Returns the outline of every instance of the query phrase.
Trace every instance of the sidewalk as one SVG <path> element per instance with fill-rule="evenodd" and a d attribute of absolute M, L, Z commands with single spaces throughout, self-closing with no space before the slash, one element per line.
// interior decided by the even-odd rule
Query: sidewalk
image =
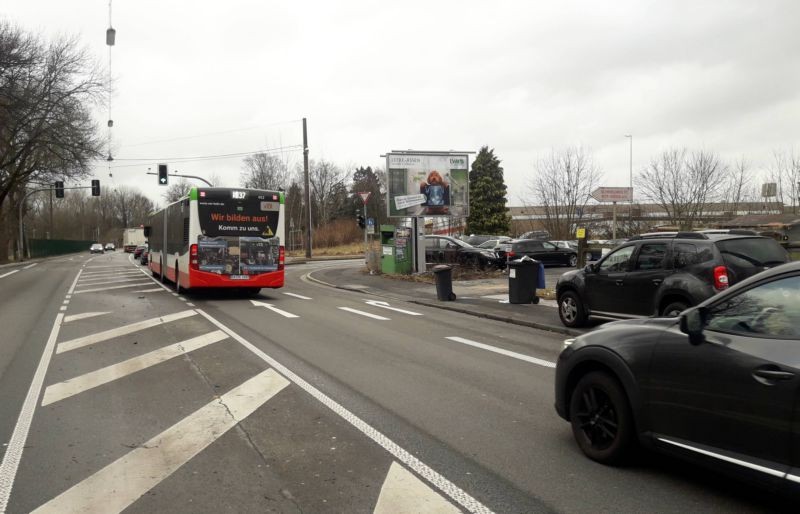
<path fill-rule="evenodd" d="M 570 335 L 579 335 L 585 331 L 566 328 L 560 321 L 555 301 L 542 299 L 538 305 L 529 304 L 519 305 L 507 303 L 508 278 L 464 281 L 454 281 L 453 288 L 457 298 L 454 302 L 437 300 L 435 285 L 394 278 L 382 275 L 370 275 L 364 271 L 364 265 L 325 268 L 313 271 L 308 275 L 311 280 L 329 286 L 352 291 L 429 306 L 499 321 Z"/>

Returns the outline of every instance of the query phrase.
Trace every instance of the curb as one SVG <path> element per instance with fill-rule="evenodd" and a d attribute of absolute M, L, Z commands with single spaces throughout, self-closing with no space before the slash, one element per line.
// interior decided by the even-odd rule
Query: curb
<path fill-rule="evenodd" d="M 327 256 L 313 257 L 309 259 L 304 257 L 292 258 L 292 261 L 287 261 L 285 265 L 305 264 L 311 262 L 321 262 L 330 261 L 347 260 L 362 259 L 364 255 L 345 255 L 341 256 Z"/>
<path fill-rule="evenodd" d="M 446 310 L 507 323 L 572 336 L 578 336 L 584 333 L 569 328 L 534 322 L 496 315 L 489 313 L 478 312 L 468 309 L 421 300 L 417 300 L 410 297 L 401 298 L 401 300 L 424 306 Z M 389 297 L 386 295 L 381 294 L 368 289 L 352 288 L 326 282 L 313 276 L 313 272 L 310 272 L 305 275 L 311 281 L 325 286 L 348 291 L 382 297 Z"/>

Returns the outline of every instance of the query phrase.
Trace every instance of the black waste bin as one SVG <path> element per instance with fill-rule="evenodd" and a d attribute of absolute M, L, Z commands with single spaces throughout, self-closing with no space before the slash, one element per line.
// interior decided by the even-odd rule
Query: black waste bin
<path fill-rule="evenodd" d="M 532 259 L 523 259 L 521 260 L 509 261 L 508 266 L 509 288 L 509 303 L 514 304 L 525 304 L 532 303 L 536 304 L 540 301 L 536 293 L 536 289 L 541 280 L 539 276 L 541 267 L 540 262 Z"/>
<path fill-rule="evenodd" d="M 457 298 L 452 289 L 452 267 L 447 265 L 437 265 L 432 270 L 435 277 L 437 296 L 438 301 L 453 301 Z"/>

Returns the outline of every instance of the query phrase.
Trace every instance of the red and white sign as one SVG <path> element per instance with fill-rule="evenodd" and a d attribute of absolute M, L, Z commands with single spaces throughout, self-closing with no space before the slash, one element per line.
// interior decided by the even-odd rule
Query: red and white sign
<path fill-rule="evenodd" d="M 632 202 L 633 188 L 629 187 L 599 187 L 591 193 L 592 197 L 599 202 Z"/>
<path fill-rule="evenodd" d="M 371 192 L 359 192 L 358 194 L 361 198 L 364 204 L 366 205 L 371 194 Z"/>

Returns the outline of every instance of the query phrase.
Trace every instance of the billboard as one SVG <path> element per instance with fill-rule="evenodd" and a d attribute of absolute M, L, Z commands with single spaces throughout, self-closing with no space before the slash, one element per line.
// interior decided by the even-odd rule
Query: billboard
<path fill-rule="evenodd" d="M 411 152 L 387 153 L 388 211 L 390 217 L 468 216 L 468 191 L 469 187 L 468 170 L 468 156 L 464 154 Z"/>

